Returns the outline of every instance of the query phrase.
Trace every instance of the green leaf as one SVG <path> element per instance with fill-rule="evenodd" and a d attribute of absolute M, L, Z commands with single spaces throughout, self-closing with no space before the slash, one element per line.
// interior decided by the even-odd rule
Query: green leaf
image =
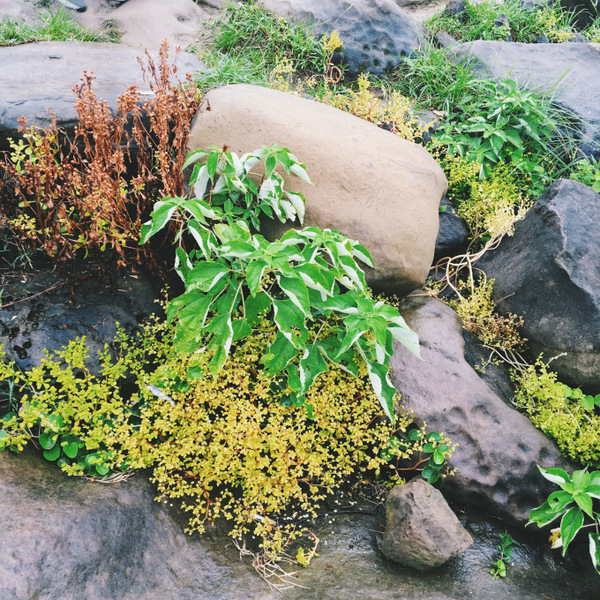
<path fill-rule="evenodd" d="M 552 522 L 565 513 L 562 509 L 557 510 L 546 501 L 542 505 L 531 510 L 528 524 L 532 523 L 536 523 L 538 527 L 542 527 Z"/>
<path fill-rule="evenodd" d="M 306 285 L 301 278 L 297 276 L 291 277 L 285 277 L 277 273 L 277 280 L 281 288 L 291 301 L 306 317 L 310 317 L 310 302 L 308 292 Z"/>
<path fill-rule="evenodd" d="M 57 440 L 57 434 L 53 432 L 41 432 L 39 438 L 39 442 L 42 448 L 46 450 L 49 450 L 55 447 Z"/>
<path fill-rule="evenodd" d="M 581 510 L 585 513 L 592 518 L 594 518 L 593 511 L 593 505 L 592 498 L 587 493 L 583 492 L 575 492 L 573 497 L 576 503 Z"/>
<path fill-rule="evenodd" d="M 181 169 L 184 170 L 192 164 L 204 159 L 208 153 L 206 149 L 201 149 L 190 152 L 187 156 Z"/>
<path fill-rule="evenodd" d="M 64 422 L 62 416 L 58 414 L 50 414 L 48 417 L 49 426 L 51 427 L 54 432 L 59 432 L 64 426 Z"/>
<path fill-rule="evenodd" d="M 439 449 L 434 451 L 432 458 L 434 464 L 439 466 L 443 465 L 445 461 L 445 457 L 443 452 L 439 451 Z"/>
<path fill-rule="evenodd" d="M 266 177 L 269 178 L 271 177 L 277 163 L 277 158 L 273 155 L 271 155 L 267 157 L 265 161 L 265 165 Z"/>
<path fill-rule="evenodd" d="M 262 361 L 268 374 L 272 375 L 281 372 L 298 353 L 296 349 L 280 331 L 278 333 L 272 345 L 269 347 L 268 354 L 262 357 Z"/>
<path fill-rule="evenodd" d="M 559 485 L 570 482 L 571 478 L 569 476 L 563 469 L 557 468 L 544 469 L 538 465 L 538 468 L 544 477 L 548 480 Z"/>
<path fill-rule="evenodd" d="M 591 482 L 591 477 L 587 470 L 583 469 L 585 470 L 580 470 L 574 471 L 572 479 L 573 483 L 577 490 L 585 490 Z"/>
<path fill-rule="evenodd" d="M 208 174 L 210 179 L 213 180 L 217 169 L 221 153 L 217 151 L 211 151 L 208 156 L 206 165 Z"/>
<path fill-rule="evenodd" d="M 279 330 L 286 338 L 286 339 L 298 349 L 303 348 L 303 342 L 308 338 L 308 332 L 305 325 L 305 318 L 302 312 L 293 304 L 291 300 L 284 300 L 282 301 L 274 300 L 273 303 L 274 314 L 273 319 Z"/>
<path fill-rule="evenodd" d="M 48 450 L 45 450 L 43 453 L 44 458 L 49 461 L 55 461 L 59 458 L 61 453 L 61 449 L 59 445 L 55 445 L 52 449 Z"/>
<path fill-rule="evenodd" d="M 110 471 L 110 470 L 106 465 L 102 464 L 95 464 L 95 469 L 98 475 L 102 477 L 106 476 Z"/>
<path fill-rule="evenodd" d="M 323 357 L 319 348 L 314 344 L 306 348 L 299 365 L 299 377 L 301 385 L 301 393 L 305 394 L 312 385 L 316 377 L 328 370 L 328 365 Z"/>
<path fill-rule="evenodd" d="M 600 533 L 589 533 L 589 550 L 592 562 L 595 569 L 600 575 Z"/>
<path fill-rule="evenodd" d="M 143 225 L 142 230 L 140 244 L 147 243 L 148 239 L 164 228 L 171 218 L 176 209 L 177 209 L 178 203 L 169 198 L 155 203 L 153 212 L 152 212 L 150 221 Z"/>
<path fill-rule="evenodd" d="M 251 296 L 245 299 L 245 316 L 251 326 L 257 325 L 261 315 L 267 312 L 271 307 L 271 301 L 268 295 L 264 292 L 260 292 L 255 296 Z"/>
<path fill-rule="evenodd" d="M 549 509 L 556 512 L 561 511 L 569 504 L 573 502 L 573 495 L 563 491 L 558 491 L 553 493 L 548 497 L 547 502 Z"/>
<path fill-rule="evenodd" d="M 189 287 L 196 287 L 205 292 L 208 292 L 215 288 L 219 282 L 228 275 L 230 271 L 230 267 L 223 263 L 210 260 L 200 262 L 196 263 L 189 273 L 186 282 Z"/>
<path fill-rule="evenodd" d="M 250 262 L 249 262 L 246 268 L 246 280 L 250 293 L 254 296 L 258 292 L 261 280 L 267 265 L 266 261 L 262 260 L 255 260 Z"/>
<path fill-rule="evenodd" d="M 394 422 L 394 399 L 397 392 L 389 380 L 389 368 L 380 364 L 369 360 L 365 360 L 371 384 L 383 410 L 392 423 Z M 363 354 L 363 359 L 367 358 Z"/>
<path fill-rule="evenodd" d="M 78 439 L 72 440 L 72 439 L 68 441 L 64 441 L 60 444 L 62 445 L 64 454 L 71 459 L 75 458 L 79 450 L 80 445 Z"/>
<path fill-rule="evenodd" d="M 562 555 L 564 556 L 568 546 L 583 525 L 583 521 L 584 519 L 582 510 L 578 507 L 572 507 L 566 512 L 561 521 L 560 531 L 563 544 L 562 549 Z"/>

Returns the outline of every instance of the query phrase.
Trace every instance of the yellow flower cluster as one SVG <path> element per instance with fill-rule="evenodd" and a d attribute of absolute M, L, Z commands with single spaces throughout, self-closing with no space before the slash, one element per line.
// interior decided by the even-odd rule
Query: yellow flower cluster
<path fill-rule="evenodd" d="M 323 94 L 317 97 L 319 101 L 359 117 L 380 126 L 385 126 L 401 137 L 412 141 L 421 138 L 426 127 L 419 125 L 417 118 L 410 112 L 415 102 L 395 91 L 383 98 L 377 97 L 371 90 L 371 84 L 366 74 L 361 74 L 358 79 L 358 91 L 348 90 L 341 92 L 336 92 L 326 86 Z"/>
<path fill-rule="evenodd" d="M 492 167 L 488 176 L 484 179 L 479 178 L 480 165 L 476 161 L 456 155 L 443 158 L 449 185 L 449 198 L 457 205 L 460 216 L 465 219 L 474 237 L 488 236 L 492 238 L 513 234 L 515 222 L 523 218 L 531 204 L 530 200 L 524 198 L 521 189 L 521 184 L 509 165 L 500 163 Z"/>
<path fill-rule="evenodd" d="M 412 421 L 412 415 L 399 415 L 394 426 L 384 419 L 365 370 L 357 377 L 336 366 L 318 377 L 306 396 L 306 406 L 285 405 L 290 390 L 276 377 L 265 374 L 260 361 L 276 332 L 274 324 L 265 319 L 253 335 L 233 345 L 228 365 L 214 379 L 208 372 L 209 355 L 182 356 L 173 349 L 173 331 L 160 321 L 148 326 L 135 340 L 121 332 L 114 346 L 116 357 L 103 353 L 101 374 L 93 376 L 86 365 L 87 349 L 84 339 L 77 340 L 28 374 L 20 374 L 13 365 L 0 363 L 0 380 L 13 379 L 24 393 L 20 412 L 1 424 L 4 431 L 0 446 L 18 450 L 60 415 L 59 434 L 77 436 L 102 464 L 114 472 L 150 467 L 161 500 L 178 499 L 189 514 L 188 531 L 201 531 L 220 516 L 230 520 L 234 537 L 248 532 L 260 539 L 264 553 L 274 557 L 292 539 L 302 533 L 293 523 L 280 521 L 285 515 L 315 515 L 321 501 L 358 471 L 377 473 L 388 463 L 380 456 L 393 434 L 405 431 Z M 85 474 L 85 465 L 61 460 L 61 466 L 68 474 Z M 136 392 L 126 399 L 118 392 L 125 379 L 137 381 Z M 397 451 L 400 461 L 421 450 L 419 444 Z M 204 367 L 206 375 L 197 379 L 187 377 L 192 359 L 195 369 Z M 330 336 L 327 325 L 321 334 Z"/>

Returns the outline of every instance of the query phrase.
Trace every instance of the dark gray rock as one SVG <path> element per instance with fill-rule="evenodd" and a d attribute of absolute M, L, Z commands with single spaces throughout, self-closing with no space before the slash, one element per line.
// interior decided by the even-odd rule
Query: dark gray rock
<path fill-rule="evenodd" d="M 585 386 L 600 393 L 600 238 L 597 234 L 600 221 L 600 195 L 581 183 L 569 180 L 559 180 L 547 189 L 522 220 L 516 224 L 514 236 L 505 238 L 497 249 L 485 256 L 478 264 L 494 280 L 494 295 L 500 311 L 518 314 L 524 318 L 523 335 L 529 340 L 532 353 L 543 352 L 546 359 L 565 353 L 567 354 L 553 361 L 551 367 L 566 382 L 576 386 Z"/>
<path fill-rule="evenodd" d="M 559 0 L 560 5 L 564 10 L 573 14 L 574 20 L 574 25 L 579 28 L 584 28 L 592 24 L 594 20 L 600 13 L 600 5 L 598 0 Z"/>
<path fill-rule="evenodd" d="M 160 313 L 160 307 L 154 302 L 158 295 L 150 280 L 140 274 L 121 273 L 110 282 L 110 277 L 94 274 L 84 262 L 73 268 L 74 272 L 67 282 L 49 269 L 30 274 L 17 273 L 5 276 L 0 314 L 0 342 L 4 347 L 8 359 L 15 361 L 19 367 L 26 370 L 40 364 L 45 355 L 45 349 L 51 352 L 60 349 L 76 337 L 85 336 L 90 350 L 88 365 L 92 372 L 96 373 L 100 364 L 96 353 L 115 338 L 117 321 L 128 332 L 133 332 L 151 313 Z"/>
<path fill-rule="evenodd" d="M 457 211 L 447 197 L 444 197 L 440 205 L 440 214 L 439 216 L 440 226 L 436 242 L 434 258 L 434 265 L 440 258 L 447 257 L 456 256 L 465 252 L 469 242 L 469 231 L 466 222 L 459 216 Z"/>
<path fill-rule="evenodd" d="M 376 75 L 395 67 L 401 62 L 403 57 L 412 54 L 424 40 L 424 32 L 421 26 L 392 0 L 364 0 L 360 2 L 353 2 L 334 0 L 263 0 L 262 4 L 277 15 L 286 16 L 293 20 L 303 20 L 313 24 L 315 32 L 319 35 L 337 30 L 343 43 L 341 54 L 341 61 L 347 65 L 349 73 L 357 73 L 365 70 Z"/>
<path fill-rule="evenodd" d="M 513 43 L 509 44 L 478 40 L 451 48 L 450 52 L 460 59 L 467 57 L 474 59 L 474 70 L 498 80 L 513 79 L 529 89 L 537 89 L 549 91 L 559 104 L 571 112 L 582 123 L 576 125 L 581 128 L 582 139 L 578 148 L 588 156 L 600 157 L 600 103 L 596 102 L 600 94 L 600 44 L 535 44 Z"/>
<path fill-rule="evenodd" d="M 449 0 L 447 5 L 443 12 L 444 15 L 449 16 L 458 16 L 463 15 L 466 11 L 466 5 L 465 0 Z"/>
<path fill-rule="evenodd" d="M 394 487 L 388 497 L 386 503 L 386 527 L 381 550 L 387 558 L 418 570 L 424 571 L 440 566 L 453 557 L 462 553 L 473 544 L 473 539 L 463 527 L 444 499 L 440 492 L 421 478 L 416 478 L 406 484 Z"/>
<path fill-rule="evenodd" d="M 0 48 L 0 147 L 0 151 L 9 149 L 7 137 L 18 138 L 18 119 L 24 116 L 28 125 L 44 128 L 51 124 L 53 114 L 56 119 L 58 126 L 71 133 L 78 120 L 74 106 L 75 98 L 72 88 L 79 83 L 84 71 L 93 72 L 96 78 L 92 88 L 98 97 L 106 101 L 111 110 L 116 111 L 118 97 L 125 92 L 128 86 L 137 86 L 142 94 L 143 101 L 152 95 L 149 85 L 144 82 L 141 68 L 137 59 L 144 54 L 140 49 L 107 43 L 43 42 Z M 192 73 L 204 69 L 202 62 L 189 54 L 180 53 L 177 58 L 178 76 L 183 80 L 187 72 Z M 151 53 L 156 60 L 157 54 Z"/>
<path fill-rule="evenodd" d="M 422 297 L 407 298 L 402 308 L 402 314 L 408 324 L 420 336 L 422 362 L 397 344 L 391 362 L 394 373 L 392 380 L 401 395 L 404 407 L 414 411 L 420 423 L 426 422 L 428 429 L 444 432 L 458 446 L 450 460 L 451 465 L 458 469 L 455 475 L 446 479 L 445 489 L 459 504 L 479 506 L 489 514 L 521 526 L 527 521 L 530 509 L 541 504 L 555 488 L 540 475 L 536 465 L 544 467 L 559 466 L 568 469 L 573 468 L 560 454 L 556 446 L 523 415 L 503 402 L 467 362 L 460 319 L 452 309 L 435 299 Z"/>

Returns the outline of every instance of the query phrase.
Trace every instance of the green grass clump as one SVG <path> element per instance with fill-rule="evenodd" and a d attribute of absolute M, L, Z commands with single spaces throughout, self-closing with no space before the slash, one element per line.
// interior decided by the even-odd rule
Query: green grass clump
<path fill-rule="evenodd" d="M 307 75 L 324 72 L 327 66 L 327 56 L 321 40 L 314 35 L 310 27 L 306 24 L 292 23 L 282 17 L 278 18 L 255 2 L 228 6 L 219 18 L 213 22 L 213 39 L 209 49 L 201 53 L 201 58 L 209 68 L 208 72 L 201 74 L 198 84 L 205 87 L 235 83 L 247 83 L 268 84 L 271 71 L 284 59 L 291 60 L 293 69 L 301 75 Z"/>
<path fill-rule="evenodd" d="M 60 6 L 55 11 L 49 10 L 39 11 L 40 25 L 33 25 L 23 22 L 19 22 L 6 17 L 0 21 L 0 46 L 8 46 L 37 41 L 71 41 L 94 42 L 119 42 L 119 34 L 114 31 L 97 31 L 82 27 L 64 7 Z"/>
<path fill-rule="evenodd" d="M 547 36 L 550 42 L 567 42 L 574 34 L 573 17 L 562 10 L 558 3 L 541 7 L 525 7 L 520 0 L 506 0 L 500 4 L 493 0 L 471 3 L 467 0 L 464 13 L 457 15 L 448 15 L 438 13 L 424 24 L 432 32 L 443 31 L 463 42 L 479 40 L 511 41 L 530 43 L 535 42 L 539 36 Z"/>

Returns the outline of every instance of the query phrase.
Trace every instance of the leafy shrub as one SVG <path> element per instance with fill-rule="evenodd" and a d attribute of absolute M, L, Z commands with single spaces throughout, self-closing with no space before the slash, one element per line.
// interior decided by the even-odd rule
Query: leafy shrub
<path fill-rule="evenodd" d="M 75 20 L 70 12 L 60 5 L 56 10 L 44 10 L 39 12 L 40 25 L 35 25 L 14 20 L 9 17 L 4 17 L 0 22 L 0 46 L 14 45 L 36 41 L 71 41 L 94 42 L 118 42 L 120 35 L 114 31 L 96 31 L 83 27 Z"/>
<path fill-rule="evenodd" d="M 30 439 L 36 440 L 43 450 L 46 460 L 55 461 L 69 474 L 103 477 L 116 469 L 111 451 L 107 442 L 107 432 L 128 411 L 127 404 L 118 390 L 128 373 L 130 360 L 121 360 L 113 363 L 107 348 L 101 355 L 102 377 L 96 377 L 90 373 L 85 363 L 88 353 L 84 338 L 80 338 L 53 356 L 48 355 L 41 365 L 25 374 L 18 370 L 13 363 L 0 362 L 0 381 L 12 387 L 16 400 L 2 419 L 0 434 L 0 450 L 8 448 L 14 451 L 21 451 Z M 122 352 L 136 356 L 131 344 L 121 335 Z"/>
<path fill-rule="evenodd" d="M 555 373 L 549 371 L 547 365 L 539 360 L 521 375 L 516 377 L 518 388 L 515 398 L 515 405 L 524 410 L 533 423 L 540 429 L 555 440 L 562 453 L 578 463 L 595 468 L 600 467 L 600 415 L 598 404 L 591 396 L 587 397 L 579 390 L 573 389 L 559 382 Z"/>
<path fill-rule="evenodd" d="M 595 192 L 600 193 L 600 161 L 590 158 L 585 158 L 575 163 L 573 172 L 571 173 L 570 178 L 574 180 L 579 181 L 592 188 Z"/>
<path fill-rule="evenodd" d="M 140 93 L 133 87 L 119 98 L 117 115 L 112 115 L 106 102 L 97 99 L 92 89 L 93 76 L 87 74 L 76 88 L 76 109 L 80 120 L 72 143 L 64 142 L 64 135 L 54 126 L 44 131 L 24 126 L 25 140 L 14 142 L 11 156 L 0 167 L 7 182 L 2 192 L 0 215 L 13 219 L 9 222 L 34 248 L 43 248 L 56 263 L 71 259 L 81 250 L 98 254 L 110 249 L 116 252 L 119 264 L 123 265 L 132 260 L 157 262 L 158 256 L 148 247 L 140 248 L 138 244 L 142 223 L 147 218 L 156 197 L 184 193 L 181 169 L 185 155 L 190 123 L 198 108 L 197 92 L 190 80 L 184 85 L 172 82 L 175 67 L 169 63 L 168 48 L 163 43 L 158 64 L 148 55 L 147 66 L 141 63 L 155 96 L 140 105 Z M 136 177 L 128 177 L 128 169 L 135 164 Z"/>
<path fill-rule="evenodd" d="M 408 327 L 396 309 L 372 298 L 358 261 L 374 267 L 370 254 L 365 247 L 334 230 L 322 230 L 316 227 L 288 231 L 277 241 L 269 242 L 259 234 L 251 234 L 250 226 L 259 227 L 261 213 L 272 219 L 304 221 L 304 197 L 284 189 L 284 181 L 276 167 L 310 182 L 305 167 L 288 149 L 272 146 L 239 157 L 225 149 L 213 148 L 192 152 L 184 165 L 196 164 L 190 181 L 195 193 L 195 198 L 169 198 L 157 203 L 151 219 L 142 229 L 142 244 L 175 220 L 180 228 L 175 266 L 185 285 L 186 292 L 171 302 L 168 309 L 169 319 L 176 319 L 177 331 L 175 342 L 182 352 L 195 352 L 204 349 L 210 356 L 209 369 L 214 377 L 226 363 L 232 342 L 250 335 L 261 313 L 271 315 L 279 331 L 262 360 L 269 374 L 282 373 L 292 391 L 290 401 L 298 405 L 304 404 L 306 393 L 318 375 L 327 371 L 330 364 L 338 364 L 356 374 L 355 351 L 366 364 L 370 380 L 385 414 L 393 421 L 395 390 L 389 379 L 389 363 L 395 339 L 419 356 L 418 337 Z M 253 170 L 263 160 L 265 176 L 259 186 L 253 180 Z M 340 321 L 327 336 L 319 324 L 331 317 Z M 193 248 L 188 253 L 183 246 L 188 239 Z"/>
<path fill-rule="evenodd" d="M 470 155 L 481 165 L 480 178 L 487 176 L 494 165 L 505 163 L 512 165 L 515 171 L 531 180 L 532 193 L 537 194 L 548 184 L 556 170 L 562 168 L 561 150 L 569 145 L 568 138 L 563 139 L 563 130 L 561 126 L 565 121 L 547 96 L 534 91 L 521 89 L 515 81 L 507 80 L 502 82 L 480 81 L 477 95 L 468 95 L 463 98 L 461 104 L 452 108 L 445 126 L 434 136 L 437 142 L 448 147 L 448 154 Z"/>
<path fill-rule="evenodd" d="M 524 196 L 523 190 L 525 186 L 523 176 L 515 172 L 513 167 L 505 163 L 492 166 L 484 179 L 479 178 L 480 164 L 469 156 L 463 157 L 459 155 L 445 155 L 440 161 L 448 179 L 448 197 L 457 208 L 460 215 L 467 223 L 474 239 L 487 240 L 507 234 L 512 235 L 515 222 L 523 218 L 532 202 Z"/>
<path fill-rule="evenodd" d="M 444 31 L 464 42 L 479 40 L 513 41 L 529 43 L 535 42 L 541 35 L 547 36 L 550 42 L 564 42 L 572 38 L 575 31 L 572 23 L 573 19 L 557 4 L 550 4 L 538 7 L 527 7 L 519 0 L 506 0 L 500 4 L 492 0 L 480 2 L 465 2 L 465 11 L 458 15 L 446 15 L 440 12 L 424 24 L 431 32 Z"/>
<path fill-rule="evenodd" d="M 232 83 L 257 83 L 268 84 L 269 74 L 284 60 L 289 60 L 294 71 L 304 75 L 327 72 L 327 53 L 321 41 L 313 33 L 310 26 L 304 23 L 293 23 L 282 17 L 276 17 L 257 2 L 253 1 L 248 3 L 230 4 L 212 24 L 213 28 L 212 44 L 208 50 L 201 52 L 201 57 L 209 67 L 208 71 L 198 75 L 197 82 L 200 87 L 207 87 Z"/>
<path fill-rule="evenodd" d="M 426 45 L 423 50 L 410 57 L 405 57 L 395 73 L 391 81 L 393 87 L 405 96 L 415 100 L 418 106 L 427 109 L 433 109 L 441 111 L 447 111 L 460 104 L 465 96 L 472 96 L 477 93 L 479 81 L 468 62 L 464 60 L 456 62 L 448 58 L 448 51 L 444 49 L 437 49 L 430 45 Z"/>

